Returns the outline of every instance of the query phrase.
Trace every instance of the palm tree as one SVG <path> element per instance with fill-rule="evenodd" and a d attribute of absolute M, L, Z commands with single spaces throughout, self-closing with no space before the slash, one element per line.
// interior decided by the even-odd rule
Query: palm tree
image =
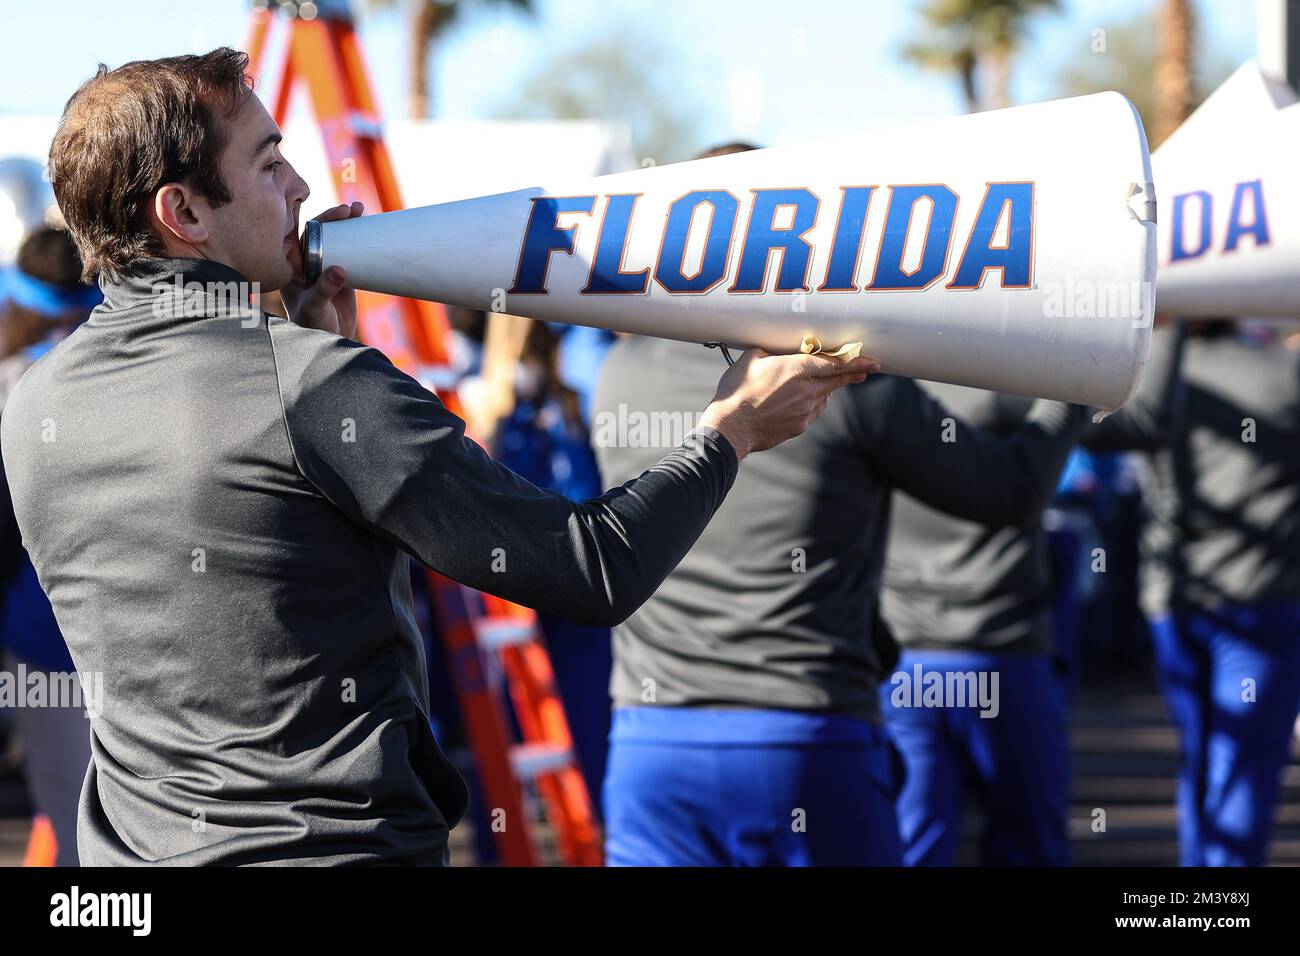
<path fill-rule="evenodd" d="M 928 0 L 921 9 L 923 35 L 905 46 L 903 52 L 905 58 L 926 69 L 955 73 L 961 86 L 967 112 L 1010 105 L 1011 63 L 1026 33 L 1028 21 L 1039 11 L 1059 9 L 1059 0 Z M 992 94 L 984 95 L 979 80 L 981 70 L 991 78 Z"/>
<path fill-rule="evenodd" d="M 1191 80 L 1183 80 L 1177 85 L 1194 93 L 1190 103 L 1179 98 L 1170 118 L 1164 118 L 1159 102 L 1158 62 L 1167 45 L 1164 37 L 1157 41 L 1161 10 L 1156 6 L 1105 27 L 1106 55 L 1099 56 L 1082 45 L 1076 46 L 1074 54 L 1060 65 L 1056 78 L 1056 95 L 1077 96 L 1105 90 L 1116 90 L 1129 98 L 1141 114 L 1152 148 L 1157 147 L 1168 133 L 1178 126 L 1178 115 L 1187 116 L 1203 101 L 1202 91 L 1216 89 L 1239 64 L 1225 50 L 1217 48 L 1202 35 L 1184 36 L 1177 45 L 1186 52 L 1189 38 L 1193 49 L 1182 68 L 1191 70 Z M 1158 124 L 1161 131 L 1157 139 Z"/>
<path fill-rule="evenodd" d="M 1195 15 L 1190 0 L 1161 0 L 1157 13 L 1157 47 L 1154 74 L 1155 100 L 1155 134 L 1153 146 L 1162 141 L 1188 118 L 1196 104 L 1194 76 Z"/>
<path fill-rule="evenodd" d="M 517 10 L 532 13 L 533 7 L 532 0 L 364 0 L 364 6 L 373 9 L 393 8 L 404 2 L 408 10 L 408 56 L 410 71 L 409 90 L 410 114 L 413 118 L 421 119 L 429 117 L 430 91 L 429 58 L 431 49 L 436 42 L 467 8 L 494 5 L 511 7 Z"/>

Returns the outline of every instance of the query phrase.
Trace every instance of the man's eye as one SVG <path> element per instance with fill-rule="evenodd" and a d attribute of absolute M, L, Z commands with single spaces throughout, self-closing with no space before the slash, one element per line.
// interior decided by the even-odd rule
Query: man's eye
<path fill-rule="evenodd" d="M 275 172 L 279 167 L 283 165 L 283 161 L 279 160 L 275 160 L 266 166 L 265 170 L 269 172 Z"/>

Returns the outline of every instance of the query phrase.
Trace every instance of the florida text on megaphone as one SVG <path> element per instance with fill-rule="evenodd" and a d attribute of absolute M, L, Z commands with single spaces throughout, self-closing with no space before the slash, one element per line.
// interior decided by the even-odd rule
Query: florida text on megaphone
<path fill-rule="evenodd" d="M 598 204 L 602 211 L 596 250 L 582 294 L 642 295 L 653 281 L 671 294 L 706 294 L 728 278 L 728 263 L 737 262 L 727 293 L 808 292 L 815 247 L 808 237 L 817 222 L 824 200 L 807 187 L 753 189 L 749 203 L 725 189 L 695 189 L 673 201 L 661 223 L 636 222 L 637 193 L 533 198 L 510 295 L 546 295 L 550 261 L 555 254 L 574 255 L 581 221 L 562 224 L 564 217 L 591 217 Z M 949 185 L 887 185 L 888 207 L 870 264 L 871 280 L 859 287 L 870 205 L 880 186 L 840 186 L 835 228 L 816 292 L 838 292 L 922 290 L 948 276 L 959 196 Z M 989 271 L 997 271 L 1001 288 L 1029 288 L 1032 284 L 1034 232 L 1034 182 L 988 183 L 947 289 L 979 289 Z M 658 258 L 638 269 L 625 261 L 632 228 L 659 228 Z M 910 270 L 903 259 L 913 247 L 913 225 L 923 219 L 918 261 Z M 703 235 L 698 268 L 688 269 L 688 244 L 696 235 Z M 774 257 L 778 260 L 774 288 L 768 283 Z M 706 228 L 692 228 L 700 216 L 708 218 Z M 732 257 L 733 243 L 740 242 L 739 258 Z M 737 224 L 743 218 L 747 221 L 737 240 Z"/>

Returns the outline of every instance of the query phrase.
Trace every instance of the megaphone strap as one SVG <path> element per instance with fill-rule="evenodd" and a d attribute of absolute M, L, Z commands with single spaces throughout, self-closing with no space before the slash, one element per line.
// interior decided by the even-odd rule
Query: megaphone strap
<path fill-rule="evenodd" d="M 715 341 L 703 343 L 706 348 L 715 348 L 720 349 L 728 366 L 733 366 L 735 361 L 726 345 L 720 342 Z"/>

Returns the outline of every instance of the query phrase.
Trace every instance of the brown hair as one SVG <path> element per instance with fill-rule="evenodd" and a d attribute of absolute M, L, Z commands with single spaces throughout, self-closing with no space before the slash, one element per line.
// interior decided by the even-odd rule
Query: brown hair
<path fill-rule="evenodd" d="M 51 228 L 43 228 L 35 231 L 25 238 L 18 250 L 15 266 L 26 275 L 60 287 L 71 288 L 79 285 L 82 264 L 73 242 L 64 231 Z M 85 320 L 87 312 L 71 312 L 65 317 L 51 317 L 12 302 L 6 302 L 0 309 L 0 356 L 9 357 L 44 339 L 53 330 L 70 328 Z"/>
<path fill-rule="evenodd" d="M 707 149 L 694 157 L 696 159 L 712 158 L 755 150 L 761 148 L 746 141 L 730 141 Z"/>
<path fill-rule="evenodd" d="M 68 101 L 50 150 L 49 175 L 61 212 L 79 249 L 88 281 L 98 272 L 114 279 L 138 258 L 164 255 L 162 243 L 151 227 L 149 213 L 154 192 L 167 182 L 185 182 L 217 206 L 232 199 L 218 168 L 226 134 L 217 114 L 233 115 L 252 87 L 247 55 L 223 46 L 206 54 L 131 62 L 112 70 L 101 64 L 96 75 L 81 86 Z"/>

